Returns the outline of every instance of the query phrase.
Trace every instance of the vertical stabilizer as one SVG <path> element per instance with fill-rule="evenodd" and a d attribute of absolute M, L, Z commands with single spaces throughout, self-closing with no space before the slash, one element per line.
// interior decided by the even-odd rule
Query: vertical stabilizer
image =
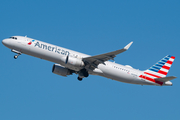
<path fill-rule="evenodd" d="M 154 65 L 144 72 L 145 75 L 150 77 L 153 78 L 159 78 L 166 77 L 167 73 L 168 73 L 171 66 L 175 58 L 176 57 L 168 55 L 166 56 Z"/>
<path fill-rule="evenodd" d="M 164 81 L 163 81 L 167 74 L 168 74 L 169 70 L 172 65 L 173 62 L 175 58 L 176 57 L 168 55 L 166 56 L 154 65 L 148 69 L 144 71 L 145 72 L 141 75 L 139 77 L 155 83 L 162 85 L 164 84 Z M 159 79 L 158 81 L 158 78 L 163 78 L 163 79 Z"/>

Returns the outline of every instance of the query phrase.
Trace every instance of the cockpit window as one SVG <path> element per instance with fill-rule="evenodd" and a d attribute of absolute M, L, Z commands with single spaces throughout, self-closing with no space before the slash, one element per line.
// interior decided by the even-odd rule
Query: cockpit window
<path fill-rule="evenodd" d="M 9 37 L 16 40 L 18 39 L 15 37 Z"/>

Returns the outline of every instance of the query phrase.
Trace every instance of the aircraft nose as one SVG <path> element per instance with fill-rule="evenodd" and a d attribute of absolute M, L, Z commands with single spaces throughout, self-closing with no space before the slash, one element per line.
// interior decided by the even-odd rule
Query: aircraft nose
<path fill-rule="evenodd" d="M 6 46 L 9 42 L 7 39 L 3 39 L 5 40 L 2 40 L 2 44 Z"/>

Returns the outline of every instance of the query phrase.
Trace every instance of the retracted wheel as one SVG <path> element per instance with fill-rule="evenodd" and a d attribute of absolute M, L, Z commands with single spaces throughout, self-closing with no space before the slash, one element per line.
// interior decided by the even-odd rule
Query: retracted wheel
<path fill-rule="evenodd" d="M 78 80 L 81 81 L 82 81 L 82 78 L 78 77 Z"/>

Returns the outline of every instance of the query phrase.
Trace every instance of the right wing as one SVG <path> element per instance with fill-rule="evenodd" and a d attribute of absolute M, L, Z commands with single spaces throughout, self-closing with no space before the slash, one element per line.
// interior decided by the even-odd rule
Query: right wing
<path fill-rule="evenodd" d="M 90 64 L 89 65 L 94 67 L 95 68 L 100 64 L 106 64 L 104 62 L 112 59 L 113 61 L 116 56 L 117 55 L 129 49 L 129 48 L 132 44 L 134 42 L 131 42 L 122 49 L 117 50 L 112 52 L 107 53 L 94 56 L 83 58 L 83 60 L 86 64 Z"/>

